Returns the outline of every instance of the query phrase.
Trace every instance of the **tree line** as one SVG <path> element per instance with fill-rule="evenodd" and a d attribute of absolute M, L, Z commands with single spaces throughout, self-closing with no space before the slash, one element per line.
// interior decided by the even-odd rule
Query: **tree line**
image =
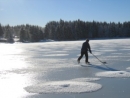
<path fill-rule="evenodd" d="M 5 38 L 6 40 L 4 41 L 11 43 L 13 43 L 15 38 L 20 39 L 17 41 L 22 42 L 37 42 L 43 39 L 44 39 L 44 37 L 43 28 L 41 27 L 27 24 L 25 25 L 10 26 L 9 25 L 5 26 L 0 25 L 0 38 Z"/>
<path fill-rule="evenodd" d="M 57 22 L 56 21 L 52 21 L 46 24 L 45 31 L 45 37 L 50 39 L 59 40 L 76 40 L 90 38 L 107 38 L 124 37 L 130 37 L 130 22 L 126 22 L 122 23 L 118 22 L 119 23 L 109 22 L 111 23 L 103 22 L 97 22 L 95 21 L 91 22 L 87 22 L 79 20 L 73 21 L 67 21 L 61 20 Z"/>
<path fill-rule="evenodd" d="M 27 42 L 25 41 L 33 42 L 37 42 L 41 40 L 47 39 L 58 40 L 76 40 L 90 38 L 105 38 L 126 37 L 130 37 L 130 21 L 122 23 L 118 22 L 118 23 L 111 22 L 109 23 L 105 22 L 101 22 L 93 21 L 91 22 L 79 20 L 80 19 L 73 21 L 65 21 L 61 19 L 60 21 L 51 21 L 46 24 L 45 27 L 43 27 L 32 25 L 26 24 L 26 25 L 8 26 L 10 25 L 2 26 L 0 23 L 0 38 L 4 38 L 7 39 L 8 42 L 14 42 L 13 38 L 18 37 L 20 42 Z"/>

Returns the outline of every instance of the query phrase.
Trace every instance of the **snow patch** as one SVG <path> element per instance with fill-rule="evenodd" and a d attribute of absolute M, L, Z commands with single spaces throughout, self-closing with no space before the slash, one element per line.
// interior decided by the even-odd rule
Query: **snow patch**
<path fill-rule="evenodd" d="M 25 90 L 30 93 L 37 93 L 41 94 L 52 93 L 86 93 L 96 91 L 102 88 L 102 85 L 95 83 L 85 82 L 88 81 L 93 81 L 101 79 L 99 78 L 76 78 L 78 79 L 74 79 L 66 81 L 59 81 L 47 82 L 43 83 L 30 86 L 26 87 Z"/>
<path fill-rule="evenodd" d="M 130 67 L 126 68 L 126 69 L 130 70 Z"/>
<path fill-rule="evenodd" d="M 122 71 L 105 71 L 107 72 L 102 72 L 96 73 L 96 76 L 107 77 L 114 77 L 112 78 L 116 77 L 114 78 L 119 77 L 124 77 L 125 78 L 130 77 L 130 72 Z"/>

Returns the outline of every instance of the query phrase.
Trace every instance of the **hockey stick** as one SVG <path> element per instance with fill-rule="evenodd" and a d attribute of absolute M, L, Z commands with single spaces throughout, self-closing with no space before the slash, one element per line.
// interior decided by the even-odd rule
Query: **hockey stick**
<path fill-rule="evenodd" d="M 93 53 L 92 55 L 98 59 L 101 63 L 106 64 L 108 63 L 104 62 L 103 62 L 97 58 Z"/>

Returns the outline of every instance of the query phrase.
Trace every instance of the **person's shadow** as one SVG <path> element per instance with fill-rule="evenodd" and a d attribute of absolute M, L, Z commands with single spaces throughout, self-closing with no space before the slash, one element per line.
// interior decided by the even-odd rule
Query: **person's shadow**
<path fill-rule="evenodd" d="M 90 67 L 96 68 L 101 70 L 110 71 L 119 71 L 119 70 L 109 67 L 106 65 L 101 65 L 103 66 L 97 65 L 92 64 L 88 66 L 85 67 Z M 86 66 L 82 66 L 84 67 Z"/>

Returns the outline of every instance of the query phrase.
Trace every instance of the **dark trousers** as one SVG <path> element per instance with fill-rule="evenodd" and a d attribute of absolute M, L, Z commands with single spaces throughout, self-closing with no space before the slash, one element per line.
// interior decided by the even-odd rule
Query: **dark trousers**
<path fill-rule="evenodd" d="M 83 55 L 85 55 L 85 59 L 86 57 L 85 62 L 88 62 L 88 52 L 87 51 L 85 52 L 81 52 L 81 54 L 78 59 L 80 61 L 82 59 Z"/>

